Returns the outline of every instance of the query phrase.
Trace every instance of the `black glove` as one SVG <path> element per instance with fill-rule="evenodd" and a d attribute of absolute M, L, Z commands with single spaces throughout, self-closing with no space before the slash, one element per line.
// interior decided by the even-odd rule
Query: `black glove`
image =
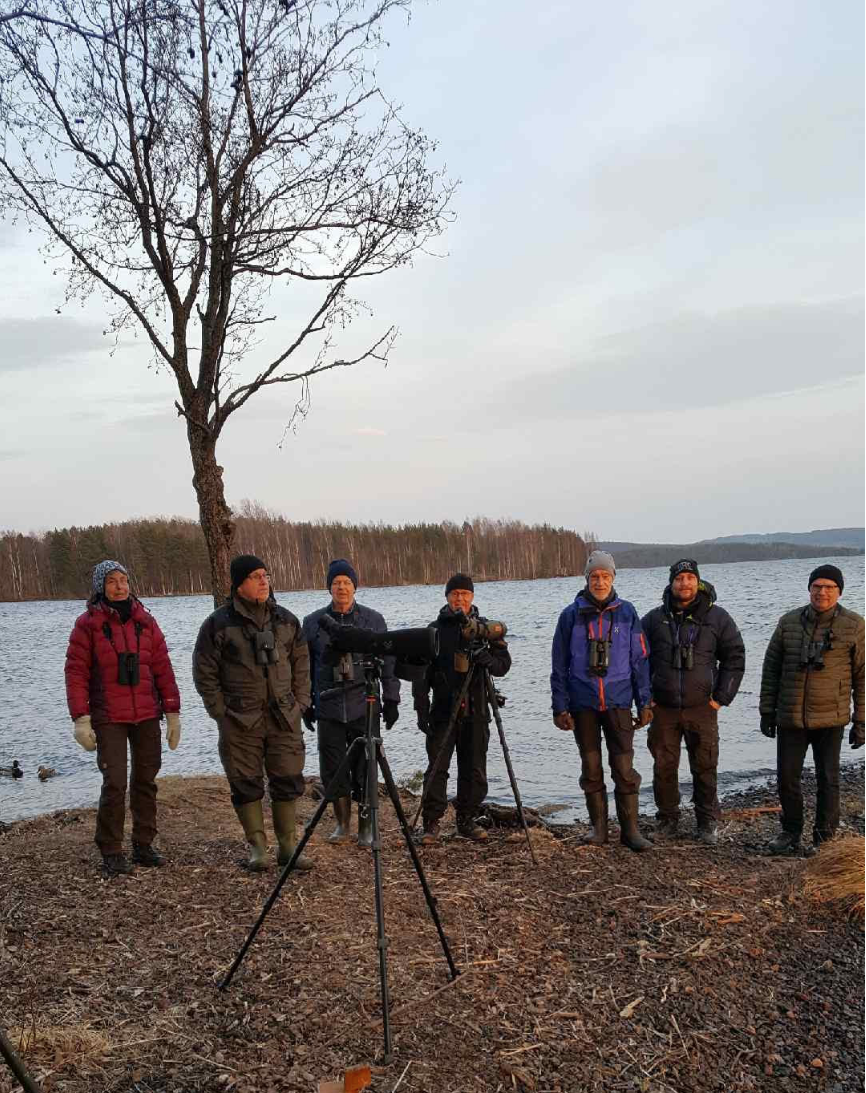
<path fill-rule="evenodd" d="M 417 711 L 417 728 L 426 735 L 429 735 L 430 729 L 429 714 L 421 711 Z"/>
<path fill-rule="evenodd" d="M 866 741 L 866 736 L 864 736 L 864 722 L 852 722 L 849 734 L 849 743 L 852 749 L 856 749 L 864 745 Z"/>
<path fill-rule="evenodd" d="M 385 700 L 383 704 L 383 719 L 386 729 L 390 730 L 399 718 L 399 707 L 397 702 L 393 700 Z"/>
<path fill-rule="evenodd" d="M 488 647 L 484 647 L 475 653 L 473 660 L 475 664 L 481 668 L 490 669 L 496 666 L 496 661 Z"/>
<path fill-rule="evenodd" d="M 307 730 L 311 732 L 315 730 L 315 725 L 317 717 L 314 707 L 309 707 L 302 713 L 302 719 Z"/>
<path fill-rule="evenodd" d="M 776 724 L 774 718 L 770 715 L 761 715 L 760 722 L 760 727 L 762 734 L 771 739 L 775 738 L 776 734 Z"/>

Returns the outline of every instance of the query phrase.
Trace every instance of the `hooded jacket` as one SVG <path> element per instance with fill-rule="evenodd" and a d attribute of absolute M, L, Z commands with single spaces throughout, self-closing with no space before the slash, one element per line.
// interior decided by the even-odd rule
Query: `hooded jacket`
<path fill-rule="evenodd" d="M 65 663 L 65 675 L 68 707 L 72 720 L 90 714 L 93 725 L 134 724 L 180 711 L 180 698 L 164 636 L 155 619 L 134 596 L 130 596 L 131 608 L 129 618 L 124 622 L 117 611 L 102 599 L 89 602 L 86 610 L 76 621 L 70 636 Z M 119 654 L 138 653 L 139 681 L 134 685 L 119 682 Z"/>
<path fill-rule="evenodd" d="M 312 691 L 312 704 L 318 717 L 345 723 L 364 718 L 366 706 L 366 689 L 361 654 L 351 654 L 353 679 L 345 679 L 331 661 L 329 652 L 332 641 L 330 635 L 320 627 L 320 621 L 326 613 L 342 625 L 383 633 L 387 631 L 385 620 L 379 612 L 355 602 L 350 610 L 344 614 L 334 610 L 333 605 L 328 605 L 306 616 L 303 622 L 303 631 L 309 648 Z M 395 661 L 394 656 L 384 656 L 382 672 L 382 700 L 399 702 L 400 684 L 394 673 Z"/>
<path fill-rule="evenodd" d="M 601 711 L 613 708 L 630 709 L 633 702 L 639 710 L 650 704 L 650 685 L 648 647 L 638 615 L 632 604 L 618 598 L 614 589 L 609 599 L 600 607 L 585 588 L 560 615 L 553 640 L 551 681 L 552 709 L 555 714 L 568 710 L 591 709 Z M 599 675 L 589 667 L 591 641 L 609 641 L 609 664 L 605 675 Z"/>
<path fill-rule="evenodd" d="M 425 719 L 429 718 L 435 723 L 446 723 L 450 720 L 455 702 L 465 682 L 466 674 L 455 669 L 455 655 L 467 648 L 461 634 L 461 614 L 455 613 L 447 603 L 442 607 L 436 620 L 431 625 L 439 631 L 439 653 L 428 666 L 423 678 L 412 684 L 414 708 Z M 491 720 L 483 673 L 476 670 L 459 716 L 465 720 L 471 720 L 474 724 L 485 725 Z M 490 641 L 487 646 L 494 662 L 488 669 L 491 676 L 502 677 L 510 670 L 511 658 L 506 641 Z M 468 613 L 468 617 L 483 619 L 474 604 Z M 432 689 L 432 705 L 430 695 Z"/>
<path fill-rule="evenodd" d="M 706 706 L 711 699 L 722 705 L 730 705 L 737 693 L 745 670 L 745 646 L 737 625 L 727 612 L 716 604 L 716 592 L 711 583 L 700 581 L 695 599 L 685 610 L 678 609 L 669 585 L 664 591 L 662 604 L 643 617 L 642 624 L 649 643 L 652 697 L 660 706 L 684 709 Z M 678 650 L 689 646 L 692 650 L 693 667 L 689 669 L 676 664 Z"/>
<path fill-rule="evenodd" d="M 842 726 L 852 720 L 852 700 L 854 721 L 864 722 L 864 618 L 838 604 L 831 618 L 820 619 L 810 604 L 782 615 L 768 645 L 763 662 L 760 697 L 760 716 L 771 718 L 781 728 L 813 729 Z M 819 669 L 805 665 L 805 648 L 811 641 L 826 645 L 822 652 L 823 667 Z"/>

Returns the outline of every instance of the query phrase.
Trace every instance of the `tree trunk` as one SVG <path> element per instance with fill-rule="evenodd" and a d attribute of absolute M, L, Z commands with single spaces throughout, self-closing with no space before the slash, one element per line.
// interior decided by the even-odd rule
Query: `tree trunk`
<path fill-rule="evenodd" d="M 226 503 L 224 493 L 223 468 L 216 463 L 216 441 L 198 427 L 190 423 L 188 427 L 189 446 L 194 470 L 192 482 L 198 499 L 200 520 L 206 543 L 211 571 L 211 585 L 215 609 L 223 604 L 230 591 L 229 563 L 235 528 L 231 511 Z"/>

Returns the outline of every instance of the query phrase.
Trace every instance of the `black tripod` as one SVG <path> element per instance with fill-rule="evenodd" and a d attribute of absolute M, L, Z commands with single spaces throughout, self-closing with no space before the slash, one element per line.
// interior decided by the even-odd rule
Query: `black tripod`
<path fill-rule="evenodd" d="M 381 769 L 387 792 L 393 806 L 440 941 L 452 981 L 460 974 L 453 960 L 436 908 L 436 901 L 429 887 L 393 777 L 383 749 L 379 732 L 381 659 L 368 656 L 363 663 L 366 688 L 365 734 L 352 741 L 335 774 L 325 790 L 324 796 L 265 904 L 261 913 L 224 978 L 219 985 L 220 991 L 226 989 L 330 802 L 336 798 L 335 789 L 355 758 L 355 748 L 364 747 L 366 755 L 366 777 L 365 802 L 371 821 L 375 900 L 385 1063 L 392 1062 L 392 1045 L 387 977 L 387 938 L 385 934 L 381 863 L 381 846 L 378 815 L 378 781 L 377 770 Z"/>
<path fill-rule="evenodd" d="M 468 694 L 475 671 L 481 671 L 487 700 L 493 714 L 519 819 L 524 832 L 533 864 L 538 865 L 526 823 L 520 792 L 515 776 L 500 714 L 500 701 L 488 669 L 483 666 L 479 666 L 473 657 L 460 690 L 456 696 L 442 745 L 428 770 L 424 789 L 412 822 L 414 829 L 422 810 L 430 787 L 436 774 L 440 771 L 445 755 L 450 753 L 457 727 L 459 713 Z"/>

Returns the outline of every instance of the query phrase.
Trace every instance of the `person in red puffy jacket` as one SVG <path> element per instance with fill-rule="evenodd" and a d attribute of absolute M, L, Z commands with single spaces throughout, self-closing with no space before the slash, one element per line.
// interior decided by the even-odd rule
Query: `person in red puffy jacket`
<path fill-rule="evenodd" d="M 66 656 L 65 673 L 68 708 L 74 723 L 74 739 L 87 751 L 96 750 L 103 781 L 98 809 L 95 840 L 102 854 L 104 875 L 110 876 L 132 872 L 132 866 L 122 851 L 127 783 L 127 740 L 132 754 L 130 797 L 133 861 L 141 866 L 162 866 L 166 860 L 152 847 L 156 832 L 156 777 L 161 764 L 160 718 L 166 715 L 168 748 L 175 750 L 180 740 L 180 698 L 165 639 L 155 619 L 130 592 L 128 572 L 120 563 L 108 559 L 95 566 L 92 581 L 93 595 L 73 627 Z"/>

